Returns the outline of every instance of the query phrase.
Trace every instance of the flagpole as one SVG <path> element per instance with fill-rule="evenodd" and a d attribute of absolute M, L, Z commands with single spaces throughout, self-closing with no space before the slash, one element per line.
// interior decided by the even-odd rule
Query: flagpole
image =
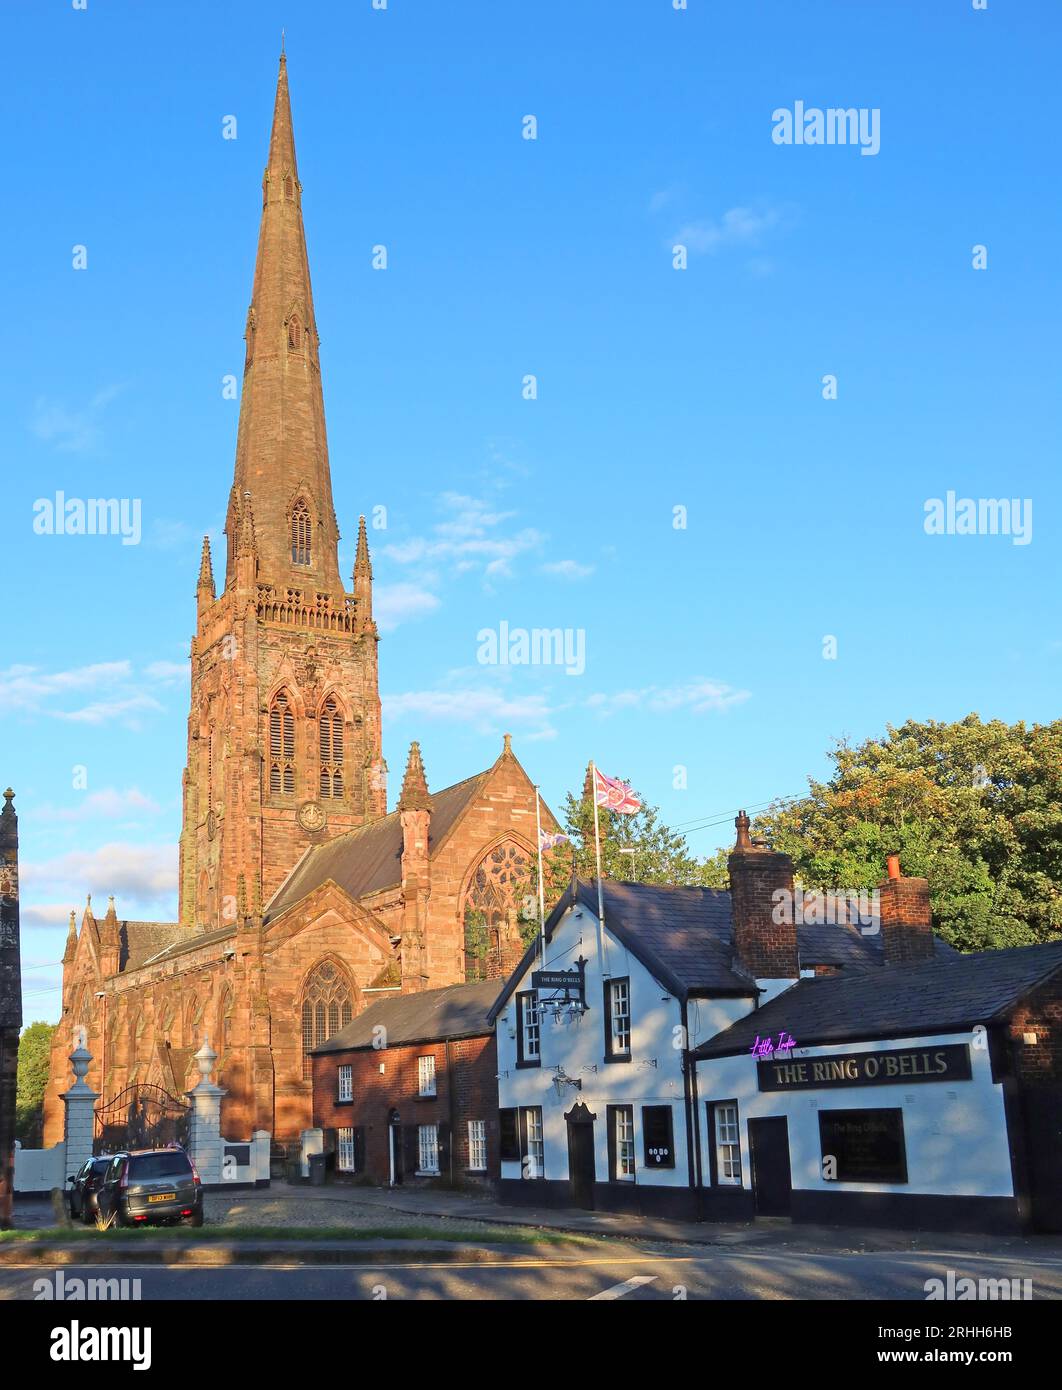
<path fill-rule="evenodd" d="M 599 968 L 604 976 L 605 971 L 603 926 L 604 922 L 604 902 L 603 893 L 597 788 L 597 773 L 596 764 L 591 759 L 591 781 L 593 805 L 598 906 L 598 922 L 597 939 Z"/>
<path fill-rule="evenodd" d="M 535 788 L 536 800 L 536 838 L 538 857 L 538 888 L 540 923 L 540 954 L 541 968 L 545 970 L 545 944 L 544 929 L 545 925 L 543 868 L 541 819 L 540 812 L 540 795 L 539 788 L 536 784 Z"/>

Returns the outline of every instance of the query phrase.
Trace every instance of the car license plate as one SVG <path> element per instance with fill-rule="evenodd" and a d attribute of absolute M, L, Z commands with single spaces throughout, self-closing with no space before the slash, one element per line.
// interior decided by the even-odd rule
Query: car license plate
<path fill-rule="evenodd" d="M 172 1201 L 176 1200 L 176 1192 L 169 1192 L 167 1193 L 150 1195 L 148 1198 L 149 1203 Z"/>

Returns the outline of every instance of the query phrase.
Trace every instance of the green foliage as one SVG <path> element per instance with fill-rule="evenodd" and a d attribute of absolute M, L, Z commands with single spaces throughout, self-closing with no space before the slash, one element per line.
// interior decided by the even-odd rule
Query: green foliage
<path fill-rule="evenodd" d="M 715 872 L 713 860 L 703 864 L 690 854 L 685 838 L 661 822 L 658 808 L 643 802 L 641 809 L 632 815 L 621 815 L 599 808 L 602 869 L 604 876 L 619 880 L 674 885 L 726 886 L 725 881 L 717 884 L 710 876 Z M 593 801 L 588 795 L 578 800 L 569 793 L 563 810 L 567 833 L 571 835 L 578 874 L 583 879 L 596 878 L 596 866 Z M 567 859 L 570 867 L 572 847 L 568 847 Z"/>
<path fill-rule="evenodd" d="M 39 1146 L 41 1139 L 43 1102 L 49 1074 L 50 1048 L 56 1025 L 38 1021 L 29 1025 L 20 1036 L 17 1066 L 16 1097 L 16 1137 L 27 1147 Z"/>
<path fill-rule="evenodd" d="M 903 873 L 929 879 L 936 929 L 958 949 L 973 950 L 1044 942 L 1062 936 L 1062 720 L 1045 725 L 985 723 L 974 713 L 956 723 L 910 721 L 856 747 L 841 740 L 831 754 L 834 774 L 824 783 L 810 781 L 809 795 L 758 816 L 755 829 L 793 858 L 799 876 L 808 888 L 870 889 L 882 881 L 887 854 L 899 852 Z"/>

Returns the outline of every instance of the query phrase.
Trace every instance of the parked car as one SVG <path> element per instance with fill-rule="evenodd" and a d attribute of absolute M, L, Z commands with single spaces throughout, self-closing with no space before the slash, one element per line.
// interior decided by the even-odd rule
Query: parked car
<path fill-rule="evenodd" d="M 88 1159 L 76 1173 L 68 1178 L 70 1212 L 72 1219 L 80 1219 L 87 1225 L 94 1224 L 98 1208 L 98 1193 L 113 1162 L 115 1155 L 107 1155 Z"/>
<path fill-rule="evenodd" d="M 105 1219 L 114 1213 L 115 1225 L 126 1226 L 157 1223 L 174 1224 L 183 1221 L 196 1228 L 203 1225 L 203 1196 L 200 1178 L 188 1154 L 176 1145 L 165 1148 L 135 1151 L 114 1156 L 98 1198 L 100 1210 Z"/>

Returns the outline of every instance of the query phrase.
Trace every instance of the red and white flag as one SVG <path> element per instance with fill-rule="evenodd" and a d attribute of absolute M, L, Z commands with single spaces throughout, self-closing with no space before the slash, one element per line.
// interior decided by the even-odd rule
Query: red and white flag
<path fill-rule="evenodd" d="M 630 787 L 619 780 L 603 774 L 594 766 L 594 791 L 596 804 L 612 812 L 626 815 L 633 814 L 641 809 L 642 803 Z"/>

